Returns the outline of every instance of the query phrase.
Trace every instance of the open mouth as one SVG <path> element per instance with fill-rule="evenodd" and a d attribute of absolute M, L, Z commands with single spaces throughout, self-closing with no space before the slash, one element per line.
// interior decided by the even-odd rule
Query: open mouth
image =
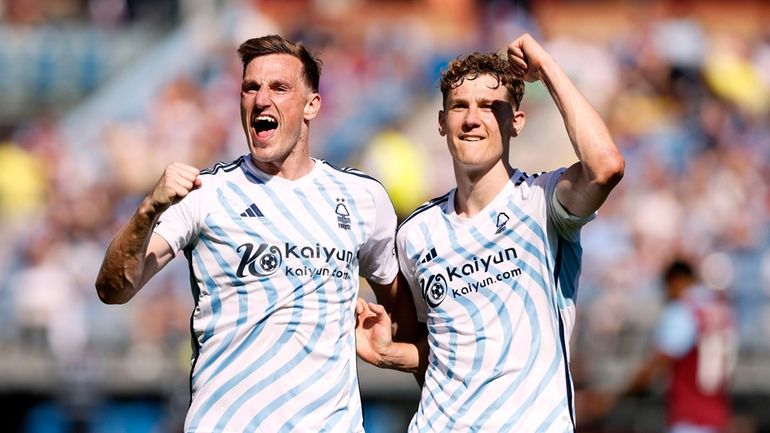
<path fill-rule="evenodd" d="M 268 115 L 260 115 L 253 118 L 251 123 L 254 130 L 258 139 L 263 139 L 270 137 L 278 127 L 278 123 L 276 119 L 272 116 Z"/>
<path fill-rule="evenodd" d="M 480 141 L 484 138 L 479 136 L 473 135 L 463 135 L 459 137 L 461 140 L 466 141 L 473 142 Z"/>

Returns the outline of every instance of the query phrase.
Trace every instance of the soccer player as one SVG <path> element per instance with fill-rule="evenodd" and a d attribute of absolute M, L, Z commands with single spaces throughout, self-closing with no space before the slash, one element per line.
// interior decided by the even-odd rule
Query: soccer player
<path fill-rule="evenodd" d="M 665 270 L 663 277 L 666 289 L 667 301 L 654 333 L 654 351 L 642 364 L 619 397 L 629 396 L 646 389 L 659 373 L 667 370 L 670 374 L 667 397 L 667 433 L 719 433 L 727 431 L 731 413 L 731 406 L 728 388 L 735 365 L 737 344 L 737 334 L 732 309 L 721 294 L 702 285 L 692 267 L 687 261 L 675 260 Z"/>
<path fill-rule="evenodd" d="M 394 248 L 396 221 L 394 209 L 382 185 L 354 169 L 339 169 L 308 155 L 308 125 L 322 106 L 318 92 L 320 64 L 303 46 L 274 35 L 247 40 L 237 49 L 244 66 L 241 93 L 241 119 L 249 152 L 238 159 L 202 170 L 180 163 L 169 164 L 152 191 L 109 245 L 95 286 L 104 303 L 126 303 L 181 250 L 189 263 L 191 285 L 195 304 L 191 324 L 193 351 L 191 378 L 191 402 L 184 426 L 186 432 L 363 432 L 363 425 L 356 367 L 354 311 L 359 288 L 359 274 L 368 280 L 378 297 L 390 294 L 398 271 Z"/>
<path fill-rule="evenodd" d="M 602 119 L 554 60 L 531 36 L 525 34 L 508 45 L 507 59 L 496 54 L 472 54 L 452 62 L 442 76 L 443 109 L 438 113 L 438 128 L 452 156 L 457 188 L 417 208 L 399 227 L 396 240 L 400 269 L 409 285 L 424 337 L 416 342 L 392 342 L 389 330 L 391 321 L 382 305 L 359 302 L 358 352 L 362 359 L 377 366 L 415 372 L 424 381 L 419 407 L 410 424 L 408 432 L 566 432 L 575 430 L 572 380 L 569 369 L 569 341 L 575 317 L 575 300 L 581 263 L 580 228 L 590 221 L 624 173 L 624 160 L 614 144 Z M 579 161 L 568 168 L 539 174 L 527 174 L 509 165 L 509 141 L 521 132 L 526 115 L 519 109 L 525 86 L 522 81 L 543 81 L 560 111 Z"/>

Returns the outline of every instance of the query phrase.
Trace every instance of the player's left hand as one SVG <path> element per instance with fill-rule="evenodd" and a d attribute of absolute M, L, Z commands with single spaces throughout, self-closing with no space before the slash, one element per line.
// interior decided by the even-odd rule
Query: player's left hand
<path fill-rule="evenodd" d="M 529 82 L 537 81 L 542 79 L 542 68 L 545 63 L 552 61 L 551 57 L 533 37 L 526 32 L 509 44 L 507 50 L 508 60 L 516 78 Z"/>

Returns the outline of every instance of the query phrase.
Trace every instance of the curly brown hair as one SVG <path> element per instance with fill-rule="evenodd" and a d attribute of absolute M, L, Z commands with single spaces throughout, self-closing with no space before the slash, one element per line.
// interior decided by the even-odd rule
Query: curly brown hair
<path fill-rule="evenodd" d="M 524 82 L 514 77 L 507 60 L 496 53 L 481 53 L 475 52 L 463 58 L 459 57 L 449 63 L 447 70 L 442 72 L 440 83 L 440 87 L 443 97 L 443 103 L 445 108 L 448 95 L 451 90 L 460 86 L 467 79 L 474 79 L 481 75 L 487 74 L 496 78 L 498 85 L 503 84 L 508 91 L 508 98 L 515 109 L 519 108 L 524 92 Z"/>

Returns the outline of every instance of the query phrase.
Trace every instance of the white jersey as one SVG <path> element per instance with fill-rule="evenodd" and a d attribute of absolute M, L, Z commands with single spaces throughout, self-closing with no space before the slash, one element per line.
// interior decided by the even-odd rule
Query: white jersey
<path fill-rule="evenodd" d="M 302 432 L 364 432 L 356 366 L 354 314 L 360 275 L 379 284 L 389 284 L 398 272 L 394 246 L 396 216 L 383 186 L 357 170 L 335 168 L 318 159 L 312 171 L 296 181 L 270 176 L 257 169 L 248 155 L 227 164 L 220 163 L 200 174 L 202 186 L 163 213 L 155 230 L 176 251 L 183 251 L 189 262 L 195 307 L 190 321 L 194 350 L 191 377 L 191 402 L 185 423 L 186 433 Z"/>
<path fill-rule="evenodd" d="M 594 216 L 579 218 L 570 215 L 556 200 L 554 191 L 562 170 L 532 176 L 516 171 L 507 185 L 484 210 L 472 218 L 461 218 L 454 211 L 455 190 L 418 208 L 399 227 L 396 240 L 400 267 L 411 288 L 419 320 L 427 324 L 430 350 L 429 363 L 418 409 L 409 426 L 409 432 L 561 432 L 574 431 L 573 389 L 568 366 L 568 343 L 574 322 L 574 305 L 581 260 L 579 229 Z"/>

